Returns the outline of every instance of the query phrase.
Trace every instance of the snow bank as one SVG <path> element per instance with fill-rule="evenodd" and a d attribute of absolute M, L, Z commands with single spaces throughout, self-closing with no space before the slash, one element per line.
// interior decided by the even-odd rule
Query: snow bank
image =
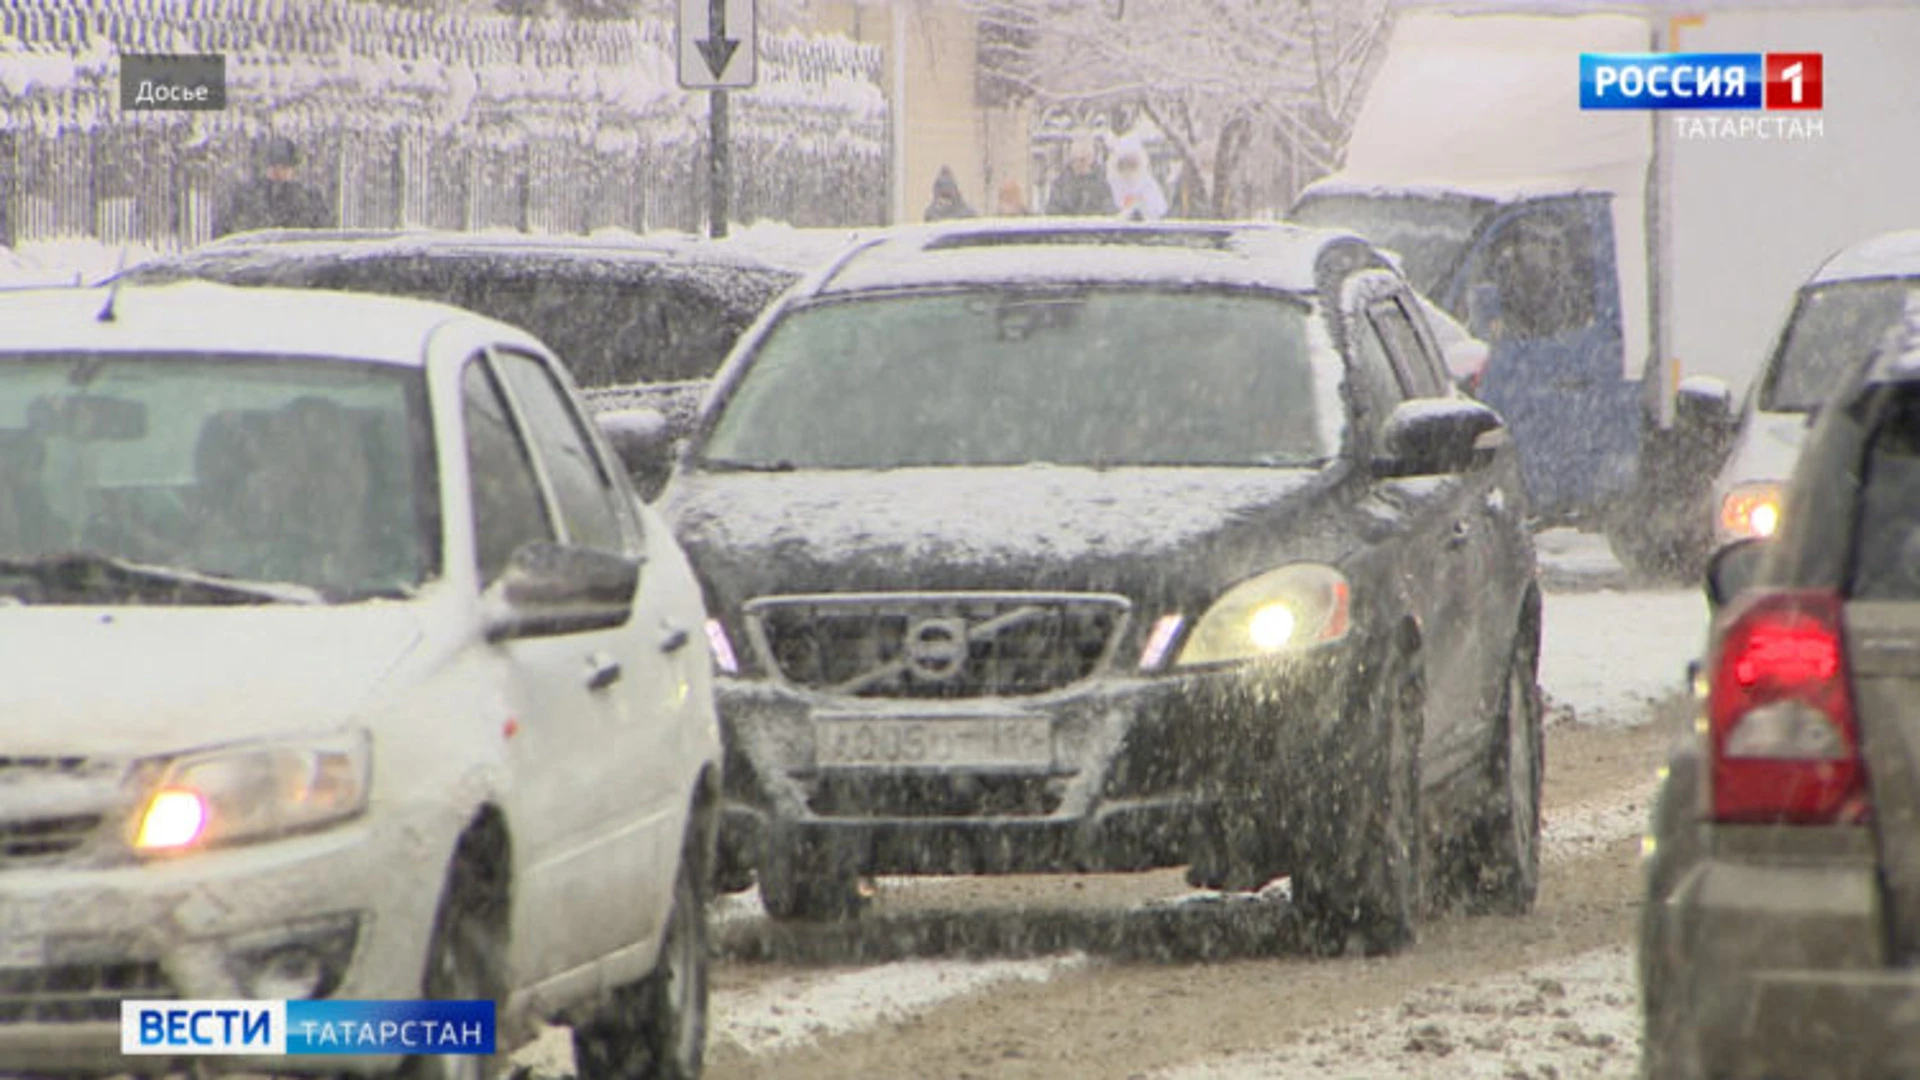
<path fill-rule="evenodd" d="M 125 265 L 130 267 L 157 256 L 159 252 L 140 243 L 112 244 L 93 238 L 65 238 L 25 242 L 13 249 L 0 248 L 0 287 L 17 287 L 93 283 L 113 274 L 120 267 L 124 253 Z"/>
<path fill-rule="evenodd" d="M 1540 683 L 1555 711 L 1578 723 L 1609 726 L 1632 726 L 1652 721 L 1654 703 L 1686 690 L 1685 665 L 1700 653 L 1707 627 L 1706 601 L 1697 589 L 1656 591 L 1573 593 L 1548 593 L 1545 598 Z"/>

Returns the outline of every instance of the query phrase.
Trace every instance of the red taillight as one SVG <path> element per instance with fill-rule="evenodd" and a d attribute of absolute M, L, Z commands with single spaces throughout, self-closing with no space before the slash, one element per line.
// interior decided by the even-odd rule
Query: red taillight
<path fill-rule="evenodd" d="M 1712 810 L 1715 821 L 1734 823 L 1841 824 L 1865 821 L 1869 803 L 1845 661 L 1841 597 L 1821 590 L 1763 593 L 1729 613 L 1730 622 L 1716 646 L 1708 704 L 1713 761 Z"/>

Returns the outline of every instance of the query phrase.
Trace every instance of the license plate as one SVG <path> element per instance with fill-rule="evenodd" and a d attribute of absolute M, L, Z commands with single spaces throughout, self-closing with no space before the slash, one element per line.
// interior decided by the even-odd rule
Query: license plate
<path fill-rule="evenodd" d="M 816 764 L 823 767 L 869 766 L 874 767 L 1047 767 L 1053 763 L 1051 724 L 1047 718 L 815 719 Z"/>

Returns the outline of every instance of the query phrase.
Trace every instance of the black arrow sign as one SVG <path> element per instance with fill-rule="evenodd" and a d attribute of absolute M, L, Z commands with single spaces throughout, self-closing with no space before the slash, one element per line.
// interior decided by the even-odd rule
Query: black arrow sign
<path fill-rule="evenodd" d="M 696 44 L 715 79 L 719 79 L 739 46 L 740 42 L 727 36 L 726 19 L 726 0 L 708 0 L 709 15 L 708 36 L 697 40 Z"/>

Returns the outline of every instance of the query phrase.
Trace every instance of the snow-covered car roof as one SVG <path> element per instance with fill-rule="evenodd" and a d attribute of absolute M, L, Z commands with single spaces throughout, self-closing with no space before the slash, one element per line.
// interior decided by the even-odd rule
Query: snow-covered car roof
<path fill-rule="evenodd" d="M 228 259 L 242 252 L 274 253 L 287 258 L 337 258 L 440 254 L 531 256 L 546 254 L 621 260 L 709 262 L 745 269 L 777 270 L 782 269 L 742 248 L 681 233 L 645 235 L 613 229 L 588 235 L 531 234 L 502 230 L 472 232 L 414 229 L 386 230 L 328 230 L 272 229 L 232 234 L 199 247 L 167 262 L 190 262 L 201 257 Z"/>
<path fill-rule="evenodd" d="M 906 227 L 871 238 L 818 278 L 812 291 L 819 295 L 977 283 L 1008 284 L 1090 281 L 1150 284 L 1209 284 L 1312 293 L 1320 257 L 1334 242 L 1365 243 L 1347 232 L 1286 225 L 1194 223 L 1141 224 L 1100 219 L 1027 219 Z"/>
<path fill-rule="evenodd" d="M 438 328 L 455 320 L 486 328 L 493 340 L 538 348 L 540 344 L 520 330 L 456 308 L 425 301 L 333 292 L 237 287 L 195 281 L 164 285 L 103 288 L 29 289 L 0 293 L 0 341 L 6 351 L 188 351 L 204 353 L 286 354 L 353 359 L 409 366 L 424 365 L 428 338 Z M 111 321 L 99 318 L 111 294 L 113 301 Z"/>
<path fill-rule="evenodd" d="M 1355 196 L 1478 200 L 1501 204 L 1508 204 L 1534 199 L 1580 195 L 1600 190 L 1563 178 L 1549 177 L 1451 181 L 1441 178 L 1408 182 L 1377 180 L 1348 174 L 1336 173 L 1314 182 L 1302 190 L 1295 202 L 1316 196 Z"/>
<path fill-rule="evenodd" d="M 1839 281 L 1874 278 L 1920 276 L 1920 228 L 1881 234 L 1845 248 L 1833 256 L 1816 271 L 1809 283 L 1816 285 Z"/>

